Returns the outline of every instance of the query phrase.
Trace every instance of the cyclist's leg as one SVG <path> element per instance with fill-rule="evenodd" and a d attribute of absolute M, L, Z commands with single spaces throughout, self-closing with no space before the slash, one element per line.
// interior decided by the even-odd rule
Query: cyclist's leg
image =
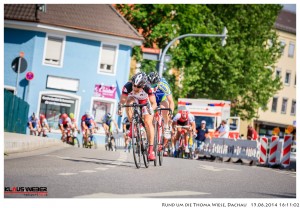
<path fill-rule="evenodd" d="M 149 158 L 151 160 L 155 160 L 155 156 L 153 151 L 154 139 L 154 132 L 153 119 L 153 115 L 154 114 L 150 115 L 146 106 L 142 108 L 143 119 L 145 124 L 147 136 L 148 137 L 149 149 L 148 148 Z M 148 109 L 151 111 L 152 111 L 152 109 Z"/>
<path fill-rule="evenodd" d="M 128 107 L 124 110 L 126 110 L 126 114 L 128 119 L 130 123 L 130 127 L 128 136 L 131 138 L 132 138 L 132 122 L 133 112 L 133 108 L 129 107 L 131 108 Z M 138 103 L 138 100 L 133 97 L 129 96 L 128 97 L 126 101 L 126 105 L 130 105 L 134 103 L 134 102 L 137 103 Z"/>

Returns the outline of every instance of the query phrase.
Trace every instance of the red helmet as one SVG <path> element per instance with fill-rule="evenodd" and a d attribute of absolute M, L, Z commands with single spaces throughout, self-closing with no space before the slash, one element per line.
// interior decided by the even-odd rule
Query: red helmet
<path fill-rule="evenodd" d="M 40 120 L 41 120 L 45 119 L 45 115 L 41 114 L 40 115 Z"/>
<path fill-rule="evenodd" d="M 68 118 L 68 115 L 65 113 L 61 115 L 61 118 L 64 119 Z"/>

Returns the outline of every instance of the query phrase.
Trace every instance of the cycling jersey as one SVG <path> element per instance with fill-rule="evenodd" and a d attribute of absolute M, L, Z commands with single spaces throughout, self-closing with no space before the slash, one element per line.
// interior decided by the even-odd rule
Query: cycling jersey
<path fill-rule="evenodd" d="M 110 123 L 114 120 L 111 118 L 109 118 L 105 115 L 103 119 L 102 118 L 103 123 L 104 123 L 109 126 L 112 124 Z"/>
<path fill-rule="evenodd" d="M 36 128 L 38 125 L 39 119 L 37 118 L 33 118 L 31 115 L 28 120 L 28 127 L 30 122 L 31 123 L 33 128 Z"/>
<path fill-rule="evenodd" d="M 125 117 L 123 121 L 123 124 L 127 125 L 126 126 L 126 130 L 129 130 L 130 126 L 130 123 L 127 117 Z"/>
<path fill-rule="evenodd" d="M 163 78 L 161 78 L 161 80 L 154 89 L 154 93 L 156 97 L 156 100 L 158 107 L 160 103 L 161 102 L 163 101 L 166 100 L 166 96 L 171 95 L 172 93 L 169 85 L 167 81 Z"/>
<path fill-rule="evenodd" d="M 131 82 L 127 82 L 124 86 L 122 90 L 122 95 L 129 96 L 133 97 L 138 100 L 139 104 L 143 104 L 148 102 L 148 97 L 152 96 L 154 95 L 150 85 L 145 85 L 142 91 L 137 93 L 133 91 L 133 83 Z"/>
<path fill-rule="evenodd" d="M 183 126 L 188 125 L 193 122 L 195 121 L 194 118 L 195 117 L 191 114 L 188 114 L 187 118 L 185 119 L 184 120 L 181 116 L 181 113 L 177 113 L 173 119 L 173 121 L 177 123 L 177 125 Z"/>
<path fill-rule="evenodd" d="M 47 119 L 45 117 L 44 119 L 40 121 L 41 127 L 46 127 L 44 126 L 48 125 Z"/>
<path fill-rule="evenodd" d="M 83 115 L 81 119 L 82 122 L 85 122 L 86 126 L 88 126 L 88 128 L 91 128 L 93 123 L 94 117 L 91 115 L 89 119 L 86 115 Z"/>
<path fill-rule="evenodd" d="M 71 119 L 69 117 L 65 119 L 59 119 L 59 124 L 63 124 L 64 126 L 68 124 L 71 124 Z"/>

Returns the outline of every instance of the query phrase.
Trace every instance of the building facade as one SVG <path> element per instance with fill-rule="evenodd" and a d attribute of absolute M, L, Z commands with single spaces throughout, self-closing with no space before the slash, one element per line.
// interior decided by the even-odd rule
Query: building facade
<path fill-rule="evenodd" d="M 91 111 L 100 126 L 104 115 L 109 112 L 115 115 L 117 105 L 123 85 L 128 81 L 130 67 L 132 47 L 142 45 L 143 37 L 110 5 L 30 5 L 4 5 L 4 12 L 4 87 L 31 104 L 29 113 L 44 114 L 54 132 L 58 131 L 58 125 L 59 115 L 63 113 L 74 113 L 78 126 L 82 115 L 87 111 Z M 22 64 L 25 70 L 18 73 L 18 66 Z M 121 117 L 115 116 L 116 121 L 121 125 Z M 24 56 L 20 64 L 20 56 Z"/>
<path fill-rule="evenodd" d="M 283 10 L 279 15 L 275 24 L 275 28 L 278 32 L 279 40 L 284 47 L 281 58 L 279 59 L 275 69 L 274 76 L 280 77 L 283 87 L 278 93 L 271 98 L 267 106 L 268 110 L 264 112 L 260 109 L 258 114 L 259 118 L 254 121 L 260 135 L 271 136 L 274 128 L 279 127 L 280 131 L 279 136 L 283 137 L 285 130 L 289 125 L 296 126 L 296 14 L 288 11 Z"/>

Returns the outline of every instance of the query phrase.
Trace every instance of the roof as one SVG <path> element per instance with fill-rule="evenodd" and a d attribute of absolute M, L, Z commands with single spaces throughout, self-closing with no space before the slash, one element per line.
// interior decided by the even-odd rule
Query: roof
<path fill-rule="evenodd" d="M 275 23 L 275 27 L 276 29 L 291 33 L 296 34 L 296 14 L 292 12 L 284 10 L 280 10 L 282 11 L 280 12 Z"/>
<path fill-rule="evenodd" d="M 112 5 L 102 4 L 46 4 L 45 12 L 38 10 L 37 4 L 4 4 L 4 20 L 11 20 L 31 22 L 35 22 L 54 26 L 58 26 L 75 29 L 92 32 L 128 38 L 140 40 L 144 40 L 143 36 L 138 33 L 123 16 L 118 13 Z"/>

